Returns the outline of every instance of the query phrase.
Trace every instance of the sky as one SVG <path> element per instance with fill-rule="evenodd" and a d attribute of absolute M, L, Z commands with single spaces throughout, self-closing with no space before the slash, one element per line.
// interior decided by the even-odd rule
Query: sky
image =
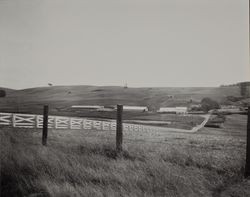
<path fill-rule="evenodd" d="M 47 86 L 49 82 L 55 85 L 114 85 L 123 86 L 126 82 L 129 87 L 210 87 L 250 80 L 249 53 L 249 33 L 248 0 L 104 0 L 0 0 L 0 87 L 19 89 L 41 86 Z"/>

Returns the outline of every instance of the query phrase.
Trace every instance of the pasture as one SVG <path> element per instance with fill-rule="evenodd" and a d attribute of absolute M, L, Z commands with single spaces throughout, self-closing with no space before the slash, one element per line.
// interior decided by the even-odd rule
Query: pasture
<path fill-rule="evenodd" d="M 246 122 L 247 117 L 243 115 L 231 115 L 226 117 L 224 128 L 205 128 L 194 134 L 170 132 L 124 132 L 124 150 L 122 154 L 117 155 L 115 149 L 115 131 L 49 130 L 48 147 L 41 146 L 41 130 L 33 129 L 8 128 L 4 127 L 0 128 L 1 140 L 1 196 L 54 196 L 146 196 L 201 197 L 233 196 L 241 197 L 250 195 L 250 183 L 243 179 L 244 164 L 245 160 Z"/>

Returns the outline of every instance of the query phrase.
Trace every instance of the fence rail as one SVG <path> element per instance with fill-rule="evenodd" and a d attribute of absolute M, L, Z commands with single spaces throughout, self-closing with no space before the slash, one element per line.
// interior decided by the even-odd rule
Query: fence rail
<path fill-rule="evenodd" d="M 70 117 L 60 116 L 48 116 L 48 128 L 53 129 L 76 129 L 81 130 L 79 129 L 86 130 L 101 130 L 106 131 L 111 130 L 115 131 L 116 129 L 116 122 L 111 120 L 110 121 L 94 120 L 89 119 L 85 118 Z M 43 128 L 43 115 L 26 114 L 8 113 L 0 113 L 0 125 L 7 126 L 9 126 L 19 128 L 36 128 L 40 129 Z M 123 123 L 123 130 L 126 131 L 154 131 L 158 130 L 158 128 L 151 126 L 139 125 L 135 124 Z"/>

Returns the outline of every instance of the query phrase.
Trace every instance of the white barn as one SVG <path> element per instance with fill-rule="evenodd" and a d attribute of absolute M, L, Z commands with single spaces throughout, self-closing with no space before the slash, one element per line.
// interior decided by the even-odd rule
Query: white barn
<path fill-rule="evenodd" d="M 148 108 L 149 107 L 143 106 L 128 106 L 124 105 L 123 108 L 124 111 L 138 111 L 145 112 L 149 111 Z"/>
<path fill-rule="evenodd" d="M 186 107 L 162 107 L 156 112 L 163 113 L 169 113 L 182 114 L 186 114 L 188 110 L 188 108 Z"/>

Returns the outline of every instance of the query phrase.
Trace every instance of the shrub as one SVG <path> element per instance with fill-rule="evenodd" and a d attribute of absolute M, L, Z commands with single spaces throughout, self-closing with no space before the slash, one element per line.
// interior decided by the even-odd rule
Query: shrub
<path fill-rule="evenodd" d="M 5 97 L 6 95 L 6 91 L 4 90 L 0 90 L 0 97 Z"/>

